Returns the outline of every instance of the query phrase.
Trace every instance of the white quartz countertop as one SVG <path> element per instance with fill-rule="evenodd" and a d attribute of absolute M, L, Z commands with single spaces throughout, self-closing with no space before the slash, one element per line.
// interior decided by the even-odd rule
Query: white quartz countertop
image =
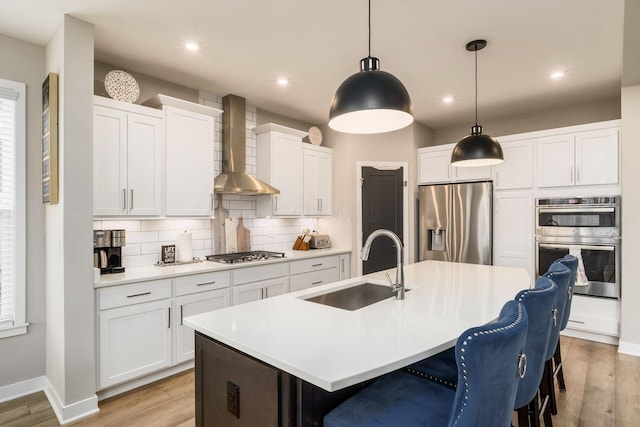
<path fill-rule="evenodd" d="M 457 338 L 467 328 L 483 324 L 497 317 L 504 303 L 514 297 L 519 290 L 530 287 L 530 278 L 524 269 L 432 261 L 407 265 L 404 269 L 407 291 L 405 300 L 387 299 L 355 311 L 349 311 L 304 300 L 306 298 L 353 286 L 366 280 L 377 283 L 387 283 L 383 271 L 368 275 L 185 318 L 185 324 L 216 340 L 328 391 L 335 391 L 387 373 L 423 359 L 454 345 Z M 395 268 L 388 271 L 391 277 L 395 277 Z"/>
<path fill-rule="evenodd" d="M 303 251 L 284 251 L 285 257 L 267 260 L 236 263 L 232 264 L 226 264 L 213 261 L 204 261 L 195 263 L 178 265 L 158 266 L 153 265 L 141 267 L 127 267 L 123 273 L 101 275 L 99 280 L 94 284 L 94 288 L 98 288 L 150 280 L 157 280 L 170 278 L 187 275 L 243 268 L 275 263 L 289 262 L 302 259 L 351 253 L 351 249 L 337 248 L 330 248 L 326 249 L 318 249 Z"/>

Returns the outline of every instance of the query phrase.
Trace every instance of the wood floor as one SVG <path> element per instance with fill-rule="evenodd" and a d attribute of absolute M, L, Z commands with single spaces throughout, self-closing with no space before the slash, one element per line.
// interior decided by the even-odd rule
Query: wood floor
<path fill-rule="evenodd" d="M 553 417 L 554 427 L 605 427 L 609 426 L 626 427 L 640 427 L 640 358 L 618 354 L 615 346 L 565 337 L 561 337 L 567 393 L 558 393 L 559 414 Z M 188 427 L 195 425 L 193 371 L 189 371 L 113 398 L 101 401 L 99 413 L 71 425 L 75 427 L 132 426 L 172 426 Z M 33 427 L 58 426 L 58 422 L 43 393 L 37 393 L 16 400 L 0 404 L 0 426 L 20 427 L 24 426 Z"/>

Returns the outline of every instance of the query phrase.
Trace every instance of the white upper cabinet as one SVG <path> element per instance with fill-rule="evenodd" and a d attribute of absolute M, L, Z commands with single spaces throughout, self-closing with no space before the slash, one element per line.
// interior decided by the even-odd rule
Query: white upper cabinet
<path fill-rule="evenodd" d="M 504 156 L 504 162 L 493 167 L 493 177 L 496 190 L 509 189 L 525 189 L 533 187 L 533 163 L 534 159 L 533 152 L 533 140 L 514 141 L 501 143 Z"/>
<path fill-rule="evenodd" d="M 582 132 L 576 134 L 575 163 L 576 161 L 576 185 L 582 185 L 618 184 L 619 180 L 619 142 L 618 129 L 610 129 Z"/>
<path fill-rule="evenodd" d="M 214 117 L 220 115 L 223 111 L 196 104 L 181 101 L 180 107 L 167 104 L 167 97 L 163 97 L 164 105 L 166 133 L 165 212 L 167 216 L 213 216 L 214 200 L 213 187 L 215 178 L 214 163 Z"/>
<path fill-rule="evenodd" d="M 570 186 L 575 184 L 574 151 L 574 138 L 573 134 L 563 134 L 561 135 L 551 136 L 540 138 L 536 140 L 536 157 L 537 171 L 536 178 L 538 187 L 547 187 Z"/>
<path fill-rule="evenodd" d="M 162 185 L 164 154 L 164 130 L 161 112 L 148 108 L 94 96 L 94 214 L 107 216 L 140 215 L 152 216 L 162 214 Z"/>
<path fill-rule="evenodd" d="M 607 129 L 579 132 L 540 138 L 536 140 L 537 187 L 555 187 L 579 185 L 596 185 L 617 184 L 619 180 L 619 155 L 618 128 L 607 128 Z"/>
<path fill-rule="evenodd" d="M 331 215 L 332 211 L 332 198 L 333 150 L 329 148 L 315 146 L 308 144 L 303 144 L 303 181 L 304 215 Z"/>
<path fill-rule="evenodd" d="M 427 184 L 456 181 L 473 181 L 491 179 L 491 167 L 487 166 L 483 167 L 459 167 L 451 166 L 451 155 L 455 144 L 449 144 L 422 148 L 418 149 L 419 184 Z"/>
<path fill-rule="evenodd" d="M 271 123 L 256 127 L 254 131 L 257 136 L 257 177 L 279 190 L 281 194 L 257 196 L 256 211 L 258 217 L 275 216 L 298 216 L 303 214 L 303 158 L 302 139 L 308 133 Z"/>
<path fill-rule="evenodd" d="M 419 184 L 426 184 L 442 182 L 449 182 L 452 178 L 450 168 L 450 164 L 452 149 L 453 148 L 448 146 L 444 148 L 438 146 L 434 147 L 420 148 L 418 152 Z"/>

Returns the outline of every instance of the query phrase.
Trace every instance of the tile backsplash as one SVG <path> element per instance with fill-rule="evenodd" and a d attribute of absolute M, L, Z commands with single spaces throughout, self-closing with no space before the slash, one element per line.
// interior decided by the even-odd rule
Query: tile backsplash
<path fill-rule="evenodd" d="M 177 234 L 186 231 L 192 232 L 193 256 L 202 258 L 212 253 L 214 235 L 212 231 L 212 219 L 143 219 L 139 220 L 125 219 L 111 219 L 107 220 L 94 220 L 93 229 L 126 229 L 126 244 L 123 248 L 123 254 L 122 263 L 124 267 L 150 266 L 160 260 L 161 245 L 176 244 Z M 256 196 L 230 196 L 230 200 L 223 200 L 223 206 L 230 210 L 230 217 L 243 217 L 244 226 L 251 230 L 251 250 L 287 251 L 291 249 L 297 236 L 303 228 L 316 229 L 317 225 L 317 218 L 313 217 L 278 219 L 280 218 L 255 218 L 255 200 L 245 200 Z M 251 217 L 247 215 L 234 215 L 235 212 L 248 214 L 253 213 Z"/>

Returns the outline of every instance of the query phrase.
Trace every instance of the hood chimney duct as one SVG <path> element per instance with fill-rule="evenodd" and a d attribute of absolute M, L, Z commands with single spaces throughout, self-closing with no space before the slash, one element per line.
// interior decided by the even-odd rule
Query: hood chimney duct
<path fill-rule="evenodd" d="M 246 102 L 245 98 L 230 94 L 223 97 L 223 101 L 222 158 L 222 173 L 215 178 L 214 191 L 218 194 L 242 194 L 249 195 L 280 194 L 279 190 L 246 173 Z"/>

